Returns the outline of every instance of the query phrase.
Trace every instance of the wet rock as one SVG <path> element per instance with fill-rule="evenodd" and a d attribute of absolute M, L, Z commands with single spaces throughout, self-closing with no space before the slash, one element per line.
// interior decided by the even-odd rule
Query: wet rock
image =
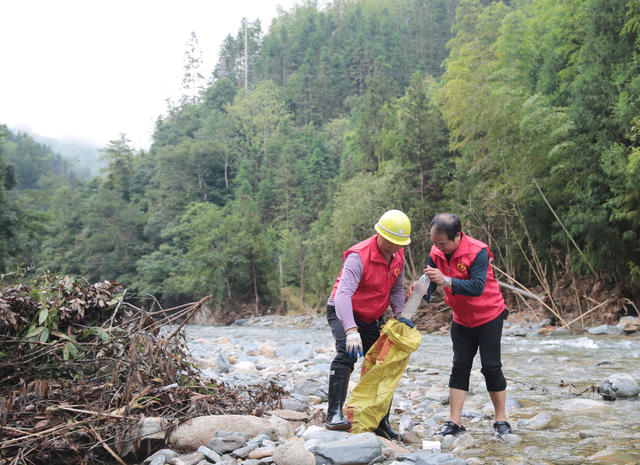
<path fill-rule="evenodd" d="M 618 335 L 622 334 L 622 330 L 620 326 L 616 325 L 605 325 L 607 324 L 588 329 L 589 334 L 596 335 Z"/>
<path fill-rule="evenodd" d="M 604 403 L 595 400 L 587 399 L 575 398 L 577 399 L 570 399 L 565 401 L 560 404 L 560 409 L 567 411 L 585 411 L 595 409 L 603 409 L 607 407 Z"/>
<path fill-rule="evenodd" d="M 627 464 L 637 464 L 636 460 L 628 454 L 612 447 L 608 447 L 586 458 L 588 460 L 599 462 L 609 463 L 618 465 Z"/>
<path fill-rule="evenodd" d="M 552 415 L 548 412 L 541 412 L 533 417 L 528 419 L 519 420 L 517 424 L 519 428 L 523 428 L 535 431 L 545 429 L 550 424 L 552 420 Z"/>
<path fill-rule="evenodd" d="M 366 464 L 371 463 L 382 455 L 382 449 L 381 444 L 377 437 L 374 433 L 362 433 L 353 435 L 346 439 L 327 443 L 308 449 L 315 457 L 317 465 Z"/>
<path fill-rule="evenodd" d="M 508 411 L 515 409 L 519 409 L 523 407 L 523 404 L 516 399 L 508 395 L 507 395 L 505 403 L 505 409 Z M 491 401 L 487 401 L 483 406 L 483 410 L 488 410 L 493 411 L 493 404 Z"/>
<path fill-rule="evenodd" d="M 514 434 L 503 434 L 505 435 L 496 436 L 496 439 L 507 444 L 511 445 L 515 445 L 521 442 L 522 439 L 520 435 Z"/>
<path fill-rule="evenodd" d="M 622 373 L 620 374 L 615 374 L 607 378 L 601 382 L 600 391 L 599 391 L 605 400 L 614 400 L 618 398 L 624 398 L 637 397 L 639 390 L 636 380 L 626 373 Z"/>
<path fill-rule="evenodd" d="M 401 464 L 426 465 L 467 465 L 466 461 L 449 454 L 435 452 L 414 452 L 416 453 L 398 456 L 396 460 Z"/>

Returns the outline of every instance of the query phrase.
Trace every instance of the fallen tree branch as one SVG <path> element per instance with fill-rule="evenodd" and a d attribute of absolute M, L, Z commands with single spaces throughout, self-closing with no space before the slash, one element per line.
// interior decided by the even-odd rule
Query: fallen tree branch
<path fill-rule="evenodd" d="M 557 311 L 544 302 L 542 298 L 539 297 L 532 293 L 530 293 L 532 298 L 533 298 L 539 302 L 553 314 L 563 325 L 563 327 L 568 327 L 568 325 Z M 494 264 L 493 267 L 495 269 L 523 288 L 527 289 L 514 278 L 507 274 Z"/>

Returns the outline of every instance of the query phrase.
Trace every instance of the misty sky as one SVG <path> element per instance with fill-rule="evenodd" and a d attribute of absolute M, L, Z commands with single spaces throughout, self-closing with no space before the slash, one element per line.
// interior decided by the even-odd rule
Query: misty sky
<path fill-rule="evenodd" d="M 124 132 L 135 148 L 148 148 L 155 120 L 167 110 L 167 98 L 175 102 L 180 96 L 185 50 L 192 31 L 196 32 L 203 54 L 205 75 L 209 77 L 215 63 L 221 42 L 229 34 L 235 35 L 245 15 L 251 22 L 258 17 L 266 34 L 272 18 L 277 15 L 277 5 L 287 10 L 302 0 L 108 0 L 21 0 L 2 2 L 0 13 L 0 36 L 2 68 L 0 74 L 0 124 L 6 124 L 10 129 L 29 128 L 40 135 L 57 138 L 70 137 L 91 141 L 103 147 Z"/>

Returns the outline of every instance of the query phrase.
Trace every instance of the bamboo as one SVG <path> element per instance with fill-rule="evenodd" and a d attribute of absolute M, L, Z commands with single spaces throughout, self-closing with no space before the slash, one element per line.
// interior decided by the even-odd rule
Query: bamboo
<path fill-rule="evenodd" d="M 196 312 L 197 309 L 211 297 L 211 295 L 208 295 L 195 304 L 190 310 L 191 313 L 185 319 L 181 324 L 167 339 L 168 340 L 172 339 L 175 335 L 179 333 L 182 329 L 188 322 L 193 316 Z"/>
<path fill-rule="evenodd" d="M 578 251 L 596 278 L 599 276 L 594 269 L 589 261 L 584 254 L 581 249 L 575 241 L 570 233 L 556 213 L 555 211 L 548 201 L 541 189 L 535 178 L 532 178 L 535 185 L 543 199 L 545 203 L 561 226 L 567 235 L 569 239 Z"/>
<path fill-rule="evenodd" d="M 569 326 L 567 324 L 562 317 L 558 312 L 548 305 L 540 298 L 531 293 L 534 299 L 538 301 L 553 314 L 558 318 L 558 320 L 562 322 L 564 328 Z M 506 276 L 515 283 L 522 287 L 523 289 L 527 288 L 512 277 L 508 275 L 498 267 L 495 265 L 493 265 L 494 269 L 495 269 Z"/>
<path fill-rule="evenodd" d="M 604 301 L 600 303 L 599 303 L 590 309 L 586 312 L 582 314 L 570 321 L 567 325 L 569 325 L 579 320 L 581 320 L 587 315 L 602 306 L 611 301 L 608 299 Z"/>
<path fill-rule="evenodd" d="M 88 426 L 89 431 L 94 435 L 99 442 L 99 443 L 95 445 L 101 445 L 122 465 L 127 465 L 111 448 L 100 436 L 98 432 L 94 430 L 91 426 Z"/>

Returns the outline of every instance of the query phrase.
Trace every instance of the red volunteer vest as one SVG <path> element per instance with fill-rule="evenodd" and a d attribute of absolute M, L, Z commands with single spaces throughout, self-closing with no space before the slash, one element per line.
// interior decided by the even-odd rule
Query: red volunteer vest
<path fill-rule="evenodd" d="M 445 301 L 452 309 L 454 321 L 466 327 L 477 327 L 494 319 L 503 312 L 506 307 L 497 281 L 494 276 L 492 267 L 488 265 L 486 283 L 483 293 L 479 296 L 454 295 L 449 287 L 444 287 L 445 295 Z M 485 249 L 489 256 L 489 264 L 495 257 L 486 244 L 463 233 L 459 245 L 448 263 L 443 252 L 433 245 L 429 253 L 437 268 L 447 276 L 459 279 L 469 279 L 469 269 L 481 249 Z"/>
<path fill-rule="evenodd" d="M 359 253 L 363 266 L 363 272 L 358 287 L 352 297 L 352 304 L 353 312 L 359 319 L 369 323 L 378 319 L 386 310 L 389 305 L 390 290 L 402 271 L 404 263 L 404 252 L 402 248 L 394 254 L 391 263 L 387 264 L 376 243 L 377 233 L 369 238 L 353 246 L 343 253 L 343 262 L 350 253 Z M 331 296 L 335 298 L 342 270 L 335 282 Z"/>

